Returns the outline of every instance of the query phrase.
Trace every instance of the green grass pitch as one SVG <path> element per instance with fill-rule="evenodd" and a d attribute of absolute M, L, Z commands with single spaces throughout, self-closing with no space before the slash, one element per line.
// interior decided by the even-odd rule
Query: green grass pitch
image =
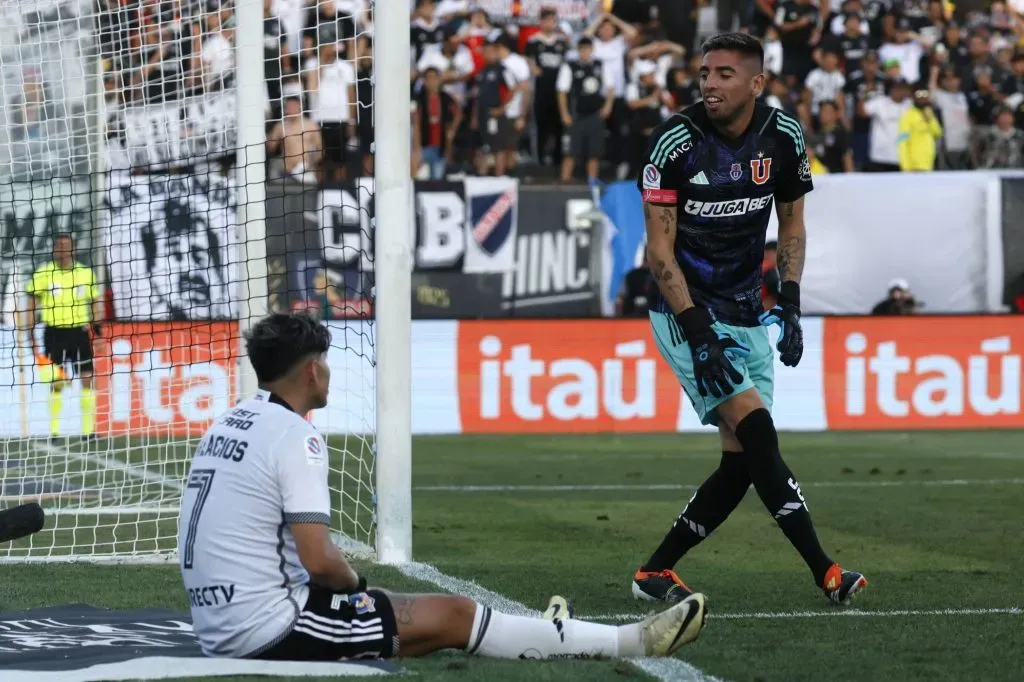
<path fill-rule="evenodd" d="M 781 434 L 784 455 L 800 480 L 823 543 L 838 561 L 864 572 L 872 583 L 849 610 L 829 606 L 753 491 L 727 522 L 676 567 L 685 581 L 708 595 L 711 616 L 700 640 L 678 655 L 707 674 L 729 682 L 1024 681 L 1024 578 L 1019 567 L 1024 540 L 1024 434 L 1011 432 Z M 717 464 L 718 438 L 703 436 L 582 436 L 420 437 L 414 443 L 414 557 L 539 610 L 554 592 L 574 599 L 579 617 L 625 618 L 652 608 L 630 598 L 630 575 L 661 538 L 692 492 L 682 486 L 700 483 Z M 5 611 L 75 602 L 126 608 L 153 606 L 188 609 L 176 565 L 0 565 L 0 603 Z M 399 664 L 424 680 L 611 680 L 652 678 L 624 661 L 493 661 L 447 653 Z M 376 585 L 399 590 L 436 591 L 389 568 L 361 565 Z M 155 455 L 129 451 L 124 457 L 153 463 Z"/>

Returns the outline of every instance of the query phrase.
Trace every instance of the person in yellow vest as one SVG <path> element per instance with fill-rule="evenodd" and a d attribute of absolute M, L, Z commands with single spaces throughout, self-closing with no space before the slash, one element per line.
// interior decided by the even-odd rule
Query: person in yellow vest
<path fill-rule="evenodd" d="M 914 106 L 906 110 L 900 117 L 898 140 L 900 169 L 904 171 L 932 171 L 934 168 L 939 138 L 943 136 L 943 129 L 932 106 L 930 93 L 926 90 L 918 90 L 914 96 Z"/>
<path fill-rule="evenodd" d="M 95 439 L 96 396 L 94 388 L 93 339 L 101 336 L 102 303 L 101 292 L 92 269 L 74 260 L 74 243 L 71 234 L 60 234 L 53 237 L 53 260 L 39 268 L 33 275 L 27 287 L 29 296 L 28 317 L 29 330 L 34 329 L 36 322 L 41 321 L 43 325 L 43 352 L 56 368 L 63 368 L 69 364 L 82 381 L 81 397 L 82 433 L 86 439 Z M 50 383 L 49 409 L 51 437 L 56 439 L 62 410 L 62 392 L 69 382 L 58 380 Z"/>

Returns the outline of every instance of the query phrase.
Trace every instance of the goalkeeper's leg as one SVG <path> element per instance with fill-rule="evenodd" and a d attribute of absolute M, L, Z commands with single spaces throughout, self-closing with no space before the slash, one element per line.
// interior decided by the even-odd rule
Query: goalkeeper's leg
<path fill-rule="evenodd" d="M 796 478 L 782 458 L 779 448 L 778 435 L 770 413 L 757 390 L 752 389 L 738 394 L 718 407 L 718 417 L 732 428 L 741 447 L 751 481 L 761 500 L 787 538 L 804 560 L 818 585 L 833 602 L 845 603 L 868 583 L 862 574 L 852 571 L 845 571 L 826 554 L 819 541 L 808 507 Z"/>
<path fill-rule="evenodd" d="M 718 468 L 705 480 L 690 499 L 657 548 L 635 574 L 632 591 L 635 598 L 673 603 L 689 596 L 690 590 L 672 570 L 677 562 L 691 549 L 708 537 L 735 509 L 743 499 L 751 483 L 742 451 L 729 427 L 719 423 L 722 454 Z"/>
<path fill-rule="evenodd" d="M 718 424 L 723 453 L 719 466 L 697 490 L 655 551 L 633 576 L 632 593 L 636 599 L 656 600 L 674 603 L 686 598 L 692 592 L 672 569 L 684 554 L 702 541 L 729 516 L 743 498 L 751 482 L 742 450 L 731 428 L 717 419 L 716 407 L 729 397 L 700 396 L 696 382 L 690 348 L 680 335 L 677 324 L 671 315 L 653 312 L 650 316 L 653 334 L 660 352 L 675 374 L 703 424 Z M 745 362 L 738 362 L 737 367 L 744 377 L 736 388 L 736 392 L 755 388 Z M 751 343 L 743 329 L 723 327 L 723 331 L 747 344 Z M 764 347 L 771 352 L 765 340 Z"/>
<path fill-rule="evenodd" d="M 704 595 L 695 594 L 682 602 L 641 622 L 618 626 L 594 623 L 573 618 L 563 598 L 554 597 L 544 618 L 511 615 L 499 612 L 464 597 L 443 595 L 389 594 L 397 625 L 399 640 L 399 656 L 408 657 L 420 656 L 442 649 L 461 649 L 471 654 L 506 659 L 602 656 L 606 657 L 667 656 L 683 645 L 695 640 L 701 631 L 706 615 Z"/>

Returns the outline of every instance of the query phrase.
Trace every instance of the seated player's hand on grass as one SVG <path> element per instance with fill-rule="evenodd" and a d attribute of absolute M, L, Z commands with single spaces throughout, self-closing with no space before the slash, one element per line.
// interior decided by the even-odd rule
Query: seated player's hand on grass
<path fill-rule="evenodd" d="M 769 326 L 777 323 L 780 327 L 780 334 L 776 349 L 780 352 L 780 358 L 784 365 L 794 367 L 798 365 L 803 353 L 803 342 L 802 329 L 800 323 L 800 300 L 799 283 L 792 281 L 786 281 L 781 284 L 777 303 L 774 307 L 760 315 L 759 320 L 763 326 Z"/>
<path fill-rule="evenodd" d="M 734 390 L 734 385 L 743 382 L 743 376 L 735 367 L 731 358 L 741 358 L 749 355 L 750 349 L 729 336 L 718 332 L 712 327 L 713 319 L 706 308 L 698 306 L 687 309 L 675 316 L 691 350 L 696 383 L 701 396 L 706 397 L 709 393 L 716 398 L 732 394 Z"/>

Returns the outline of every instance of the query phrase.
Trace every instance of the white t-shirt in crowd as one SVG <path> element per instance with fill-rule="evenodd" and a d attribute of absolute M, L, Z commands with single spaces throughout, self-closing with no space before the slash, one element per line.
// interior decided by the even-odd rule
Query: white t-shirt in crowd
<path fill-rule="evenodd" d="M 203 65 L 204 83 L 207 87 L 212 86 L 235 67 L 234 49 L 229 40 L 221 33 L 215 33 L 207 37 L 203 42 L 201 48 L 201 56 Z"/>
<path fill-rule="evenodd" d="M 305 0 L 273 0 L 271 12 L 279 19 L 283 31 L 287 38 L 287 52 L 295 53 L 299 52 L 302 46 L 302 33 L 304 28 L 306 4 Z"/>
<path fill-rule="evenodd" d="M 764 42 L 764 68 L 765 72 L 777 75 L 782 74 L 783 52 L 783 48 L 781 42 L 777 40 Z"/>
<path fill-rule="evenodd" d="M 435 16 L 442 22 L 447 22 L 458 14 L 467 14 L 470 9 L 470 4 L 468 0 L 441 0 L 437 4 L 435 10 Z"/>
<path fill-rule="evenodd" d="M 431 45 L 425 48 L 416 66 L 417 71 L 421 72 L 432 67 L 437 69 L 442 76 L 453 70 L 458 74 L 465 76 L 473 73 L 475 66 L 472 53 L 466 46 L 460 44 L 452 57 L 447 57 L 439 45 Z M 461 100 L 465 99 L 467 84 L 465 81 L 446 84 L 443 89 L 453 96 Z"/>
<path fill-rule="evenodd" d="M 846 81 L 844 76 L 838 69 L 830 72 L 820 68 L 815 68 L 807 76 L 805 84 L 811 95 L 812 113 L 817 114 L 820 103 L 824 101 L 839 101 L 843 96 L 843 91 Z"/>
<path fill-rule="evenodd" d="M 933 100 L 940 113 L 940 120 L 943 128 L 944 146 L 948 151 L 959 152 L 966 151 L 969 147 L 971 127 L 969 112 L 969 105 L 966 94 L 960 91 L 954 92 L 939 89 L 933 92 Z"/>
<path fill-rule="evenodd" d="M 900 76 L 913 86 L 918 82 L 921 76 L 920 65 L 921 60 L 925 53 L 925 49 L 916 41 L 912 40 L 906 43 L 899 44 L 895 43 L 885 43 L 878 50 L 879 59 L 882 64 L 894 59 L 900 63 Z"/>
<path fill-rule="evenodd" d="M 603 41 L 594 36 L 593 41 L 593 58 L 602 62 L 604 71 L 613 84 L 615 98 L 623 98 L 626 84 L 625 63 L 625 56 L 628 50 L 628 44 L 622 36 L 617 36 L 609 41 Z"/>
<path fill-rule="evenodd" d="M 337 58 L 334 62 L 320 67 L 315 61 L 310 68 L 319 68 L 319 89 L 313 96 L 312 113 L 312 118 L 319 122 L 348 122 L 351 117 L 349 94 L 349 87 L 356 83 L 357 75 L 351 63 Z"/>
<path fill-rule="evenodd" d="M 845 32 L 845 25 L 846 15 L 838 12 L 832 19 L 829 25 L 829 32 L 836 36 L 842 36 Z M 868 36 L 870 35 L 870 23 L 862 19 L 860 22 L 860 31 L 861 35 Z"/>
<path fill-rule="evenodd" d="M 330 523 L 327 446 L 311 424 L 262 390 L 255 398 L 243 401 L 215 421 L 203 436 L 193 457 L 181 503 L 178 543 L 180 568 L 191 609 L 193 628 L 203 652 L 208 656 L 241 657 L 269 647 L 290 631 L 308 598 L 309 574 L 301 564 L 289 523 Z"/>
<path fill-rule="evenodd" d="M 528 61 L 521 55 L 517 53 L 511 53 L 501 62 L 506 70 L 514 77 L 517 84 L 526 83 L 531 83 L 532 79 L 532 75 Z M 506 116 L 511 119 L 518 118 L 523 115 L 522 109 L 523 93 L 517 91 L 514 96 L 506 106 Z"/>
<path fill-rule="evenodd" d="M 897 103 L 887 96 L 878 96 L 864 103 L 865 112 L 871 117 L 869 160 L 876 163 L 899 164 L 899 150 L 898 146 L 899 126 L 901 116 L 912 104 L 909 98 Z"/>

